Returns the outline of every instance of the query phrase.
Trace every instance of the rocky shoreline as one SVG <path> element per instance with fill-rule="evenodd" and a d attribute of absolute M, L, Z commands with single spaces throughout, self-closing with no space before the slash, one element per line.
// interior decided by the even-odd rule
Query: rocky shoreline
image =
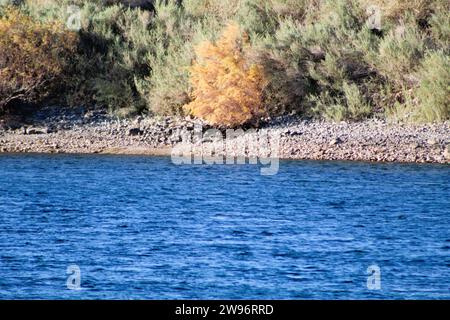
<path fill-rule="evenodd" d="M 139 117 L 129 120 L 119 120 L 102 111 L 71 110 L 60 113 L 49 107 L 43 109 L 28 119 L 9 119 L 0 121 L 0 153 L 59 153 L 92 154 L 170 155 L 173 146 L 181 140 L 176 133 L 182 131 L 193 131 L 195 126 L 202 125 L 205 131 L 209 127 L 191 118 L 147 118 Z M 421 125 L 392 124 L 381 120 L 368 120 L 356 123 L 334 123 L 302 120 L 290 117 L 281 117 L 268 122 L 257 130 L 274 132 L 280 137 L 279 157 L 285 159 L 338 160 L 396 162 L 439 163 L 450 163 L 450 122 Z"/>

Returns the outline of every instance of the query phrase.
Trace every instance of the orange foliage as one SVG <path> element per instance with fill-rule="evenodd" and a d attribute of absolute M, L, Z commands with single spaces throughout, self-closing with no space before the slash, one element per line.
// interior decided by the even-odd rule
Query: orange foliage
<path fill-rule="evenodd" d="M 60 81 L 64 70 L 75 50 L 78 38 L 76 34 L 66 30 L 64 25 L 56 23 L 46 23 L 36 22 L 30 17 L 21 13 L 16 9 L 8 9 L 5 15 L 0 17 L 0 109 L 13 99 L 32 100 L 45 96 L 48 92 L 50 87 Z"/>
<path fill-rule="evenodd" d="M 244 52 L 245 38 L 241 34 L 239 27 L 235 24 L 230 24 L 226 28 L 221 38 L 214 44 L 210 42 L 204 42 L 196 47 L 197 60 L 191 68 L 191 81 L 193 88 L 193 101 L 184 107 L 188 112 L 213 124 L 231 127 L 254 121 L 261 117 L 264 113 L 262 92 L 266 82 L 262 67 L 255 64 L 248 64 Z"/>

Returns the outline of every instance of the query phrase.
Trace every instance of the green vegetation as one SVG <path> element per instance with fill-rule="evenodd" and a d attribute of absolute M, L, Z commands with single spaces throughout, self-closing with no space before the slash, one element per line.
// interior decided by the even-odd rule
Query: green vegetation
<path fill-rule="evenodd" d="M 10 7 L 14 5 L 23 17 L 33 22 L 26 28 L 37 28 L 36 35 L 46 41 L 47 56 L 40 50 L 28 52 L 23 68 L 42 79 L 58 79 L 58 90 L 50 90 L 49 86 L 35 86 L 29 100 L 35 101 L 50 96 L 68 106 L 81 104 L 102 106 L 121 116 L 142 113 L 165 115 L 182 115 L 200 109 L 191 107 L 194 101 L 199 106 L 209 103 L 208 88 L 199 93 L 199 88 L 207 88 L 207 82 L 222 93 L 221 98 L 228 103 L 217 103 L 223 110 L 211 110 L 209 114 L 205 114 L 206 107 L 196 114 L 220 124 L 221 120 L 212 114 L 226 114 L 226 104 L 236 105 L 233 95 L 247 89 L 229 77 L 237 72 L 224 68 L 224 74 L 211 78 L 211 73 L 203 72 L 209 78 L 201 79 L 202 72 L 192 73 L 199 61 L 198 48 L 206 44 L 215 45 L 230 24 L 239 25 L 240 38 L 246 45 L 237 45 L 239 58 L 243 63 L 240 69 L 256 68 L 264 74 L 265 83 L 256 94 L 261 106 L 233 106 L 234 110 L 258 109 L 253 118 L 243 115 L 235 118 L 253 122 L 262 115 L 273 116 L 287 113 L 336 120 L 359 120 L 370 117 L 385 117 L 401 121 L 430 122 L 447 120 L 450 116 L 450 3 L 446 0 L 156 0 L 151 11 L 128 4 L 141 1 L 61 0 L 0 0 L 0 13 L 3 23 L 8 24 Z M 0 58 L 0 101 L 6 101 L 11 69 L 17 68 L 16 61 L 5 59 Z M 77 5 L 80 9 L 79 29 L 76 33 L 76 41 L 67 29 L 67 22 L 74 17 L 69 5 Z M 61 50 L 57 75 L 35 63 L 46 59 Z M 370 18 L 367 9 L 371 6 L 378 8 L 381 16 L 380 30 L 370 28 L 368 22 Z M 6 52 L 15 52 L 17 44 L 13 37 L 2 36 L 1 49 Z M 59 25 L 61 29 L 54 38 L 39 32 L 43 25 Z M 70 56 L 72 68 L 65 68 L 68 43 L 76 45 Z M 17 31 L 22 27 L 18 23 L 13 29 Z M 68 41 L 61 40 L 61 35 L 68 36 Z M 203 96 L 206 101 L 198 101 Z"/>

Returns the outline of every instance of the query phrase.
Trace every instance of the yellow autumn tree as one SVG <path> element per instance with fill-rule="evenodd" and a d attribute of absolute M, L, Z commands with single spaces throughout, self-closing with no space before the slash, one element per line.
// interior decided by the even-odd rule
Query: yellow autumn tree
<path fill-rule="evenodd" d="M 216 44 L 207 41 L 199 44 L 195 49 L 197 58 L 190 70 L 191 82 L 193 88 L 192 95 L 193 101 L 185 106 L 185 110 L 195 116 L 205 120 L 212 124 L 233 127 L 252 122 L 260 118 L 264 114 L 263 101 L 263 89 L 266 83 L 263 68 L 258 65 L 248 63 L 244 52 L 247 41 L 237 24 L 233 23 L 226 27 L 221 37 Z"/>
<path fill-rule="evenodd" d="M 52 22 L 39 22 L 13 8 L 7 8 L 0 18 L 0 110 L 12 100 L 17 99 L 32 101 L 43 97 L 48 94 L 52 85 L 59 84 L 66 68 L 75 52 L 78 40 L 77 34 L 67 30 L 62 23 Z"/>

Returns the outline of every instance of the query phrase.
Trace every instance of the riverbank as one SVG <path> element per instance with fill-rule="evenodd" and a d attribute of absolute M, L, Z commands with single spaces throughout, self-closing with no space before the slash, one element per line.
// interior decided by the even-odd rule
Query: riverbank
<path fill-rule="evenodd" d="M 172 148 L 180 139 L 176 132 L 194 130 L 194 126 L 201 123 L 189 118 L 137 118 L 129 120 L 119 120 L 101 111 L 94 112 L 75 109 L 58 114 L 51 108 L 45 108 L 28 119 L 0 121 L 0 153 L 80 153 L 158 155 L 170 155 Z M 270 130 L 280 136 L 279 157 L 287 159 L 336 160 L 435 163 L 450 163 L 450 123 L 414 125 L 410 124 L 394 124 L 379 120 L 370 120 L 354 123 L 336 123 L 302 120 L 290 117 L 282 117 L 268 122 L 257 130 Z"/>

